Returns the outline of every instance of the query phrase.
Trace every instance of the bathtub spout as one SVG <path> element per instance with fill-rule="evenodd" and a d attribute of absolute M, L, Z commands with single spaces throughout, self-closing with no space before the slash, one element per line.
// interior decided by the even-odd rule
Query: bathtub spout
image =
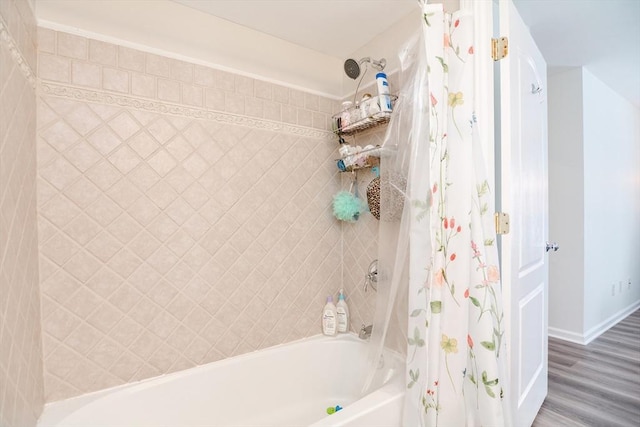
<path fill-rule="evenodd" d="M 362 326 L 359 332 L 359 338 L 362 339 L 369 339 L 371 335 L 373 325 L 371 325 L 365 326 L 363 323 Z"/>

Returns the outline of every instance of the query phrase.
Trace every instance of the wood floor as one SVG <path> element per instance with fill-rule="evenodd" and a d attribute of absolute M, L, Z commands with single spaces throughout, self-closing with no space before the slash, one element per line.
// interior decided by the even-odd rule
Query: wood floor
<path fill-rule="evenodd" d="M 640 427 L 640 310 L 638 310 L 586 346 L 576 344 L 552 338 L 549 339 L 549 388 L 548 395 L 532 427 L 585 426 L 601 426 L 605 427 L 624 426 Z"/>

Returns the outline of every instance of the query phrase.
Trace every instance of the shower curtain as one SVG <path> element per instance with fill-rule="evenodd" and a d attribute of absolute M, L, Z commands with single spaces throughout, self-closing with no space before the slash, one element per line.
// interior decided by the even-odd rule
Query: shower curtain
<path fill-rule="evenodd" d="M 422 35 L 407 47 L 401 57 L 401 86 L 399 100 L 388 128 L 383 147 L 395 154 L 384 156 L 381 161 L 381 181 L 404 195 L 404 206 L 400 208 L 381 194 L 381 206 L 378 297 L 369 357 L 371 374 L 365 387 L 374 388 L 389 377 L 381 368 L 385 364 L 384 350 L 392 349 L 405 354 L 405 381 L 406 391 L 402 426 L 501 426 L 509 423 L 506 395 L 505 327 L 492 203 L 473 108 L 474 78 L 473 16 L 468 12 L 444 13 L 440 4 L 423 4 L 422 9 Z M 385 220 L 385 209 L 392 211 L 402 209 L 402 214 L 387 212 L 386 219 L 401 217 L 399 221 Z"/>

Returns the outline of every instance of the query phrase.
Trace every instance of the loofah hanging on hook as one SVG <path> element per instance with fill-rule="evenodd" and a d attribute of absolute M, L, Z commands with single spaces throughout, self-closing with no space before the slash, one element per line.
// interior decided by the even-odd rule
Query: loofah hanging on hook
<path fill-rule="evenodd" d="M 335 195 L 333 199 L 333 212 L 335 217 L 340 220 L 348 222 L 356 222 L 361 214 L 366 208 L 364 202 L 355 195 L 350 192 L 345 191 L 341 191 Z"/>

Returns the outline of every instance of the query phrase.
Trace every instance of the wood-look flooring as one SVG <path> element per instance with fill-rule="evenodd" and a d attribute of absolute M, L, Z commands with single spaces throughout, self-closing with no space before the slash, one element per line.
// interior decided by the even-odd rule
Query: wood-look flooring
<path fill-rule="evenodd" d="M 597 426 L 610 427 L 625 426 L 640 427 L 640 309 L 585 346 L 549 337 L 549 382 L 548 395 L 532 427 L 585 426 Z"/>

